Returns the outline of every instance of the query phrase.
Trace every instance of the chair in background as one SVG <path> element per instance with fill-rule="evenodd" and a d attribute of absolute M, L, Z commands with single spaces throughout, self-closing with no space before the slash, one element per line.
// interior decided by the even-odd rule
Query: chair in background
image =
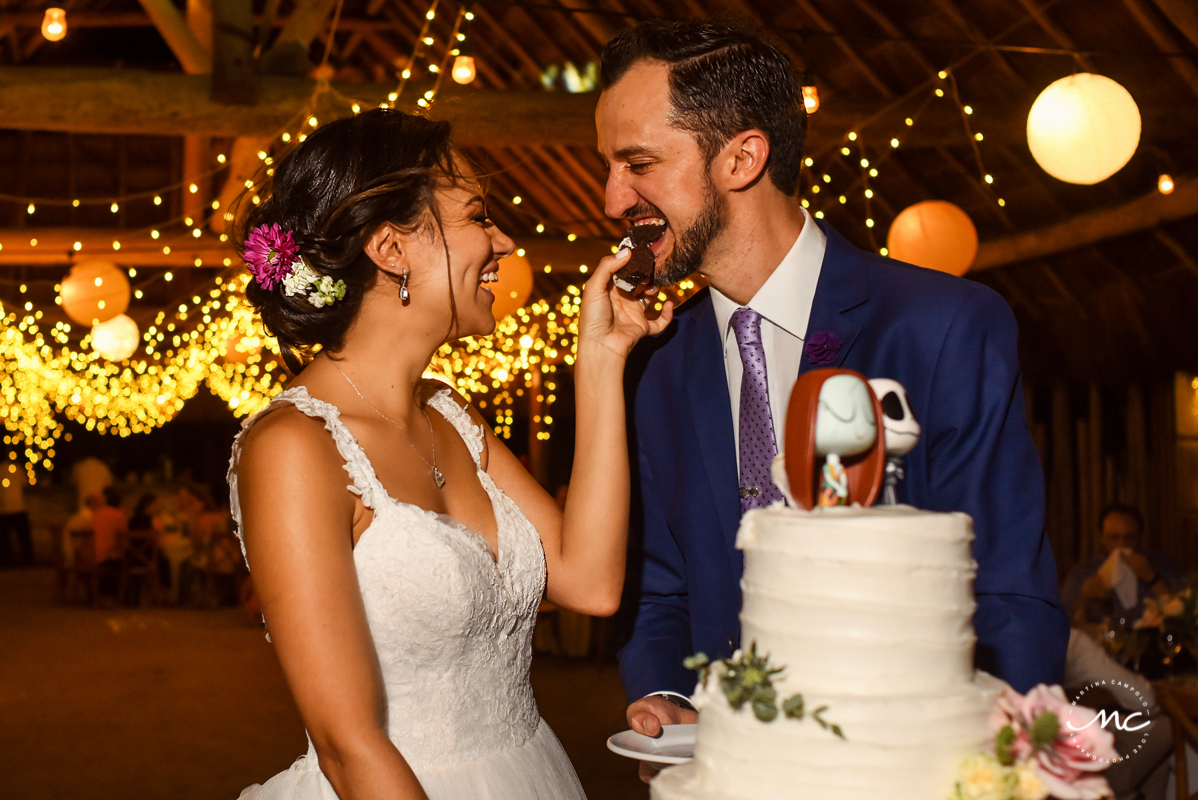
<path fill-rule="evenodd" d="M 157 607 L 161 605 L 159 574 L 159 551 L 155 533 L 151 531 L 130 531 L 124 547 L 118 591 L 118 602 L 128 602 L 130 579 L 133 579 L 137 594 L 137 607 L 143 606 L 147 598 L 152 606 Z"/>
<path fill-rule="evenodd" d="M 70 537 L 73 557 L 65 567 L 65 581 L 63 596 L 65 602 L 70 603 L 81 588 L 86 596 L 86 605 L 95 606 L 98 596 L 98 574 L 95 550 L 94 533 L 89 529 L 68 530 L 65 535 Z"/>
<path fill-rule="evenodd" d="M 1198 800 L 1198 793 L 1190 794 L 1186 747 L 1188 742 L 1191 747 L 1198 748 L 1198 724 L 1194 723 L 1198 716 L 1198 689 L 1188 688 L 1162 681 L 1153 685 L 1159 705 L 1169 718 L 1172 724 L 1176 783 L 1178 800 Z"/>
<path fill-rule="evenodd" d="M 212 525 L 206 543 L 206 556 L 203 562 L 202 573 L 202 588 L 201 605 L 208 607 L 215 607 L 236 602 L 239 592 L 238 570 L 242 564 L 242 559 L 239 540 L 223 520 Z"/>

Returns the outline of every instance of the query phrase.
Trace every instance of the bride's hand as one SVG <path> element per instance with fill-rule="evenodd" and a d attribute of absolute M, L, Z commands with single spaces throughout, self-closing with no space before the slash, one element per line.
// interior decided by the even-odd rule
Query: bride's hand
<path fill-rule="evenodd" d="M 592 345 L 600 345 L 625 359 L 636 343 L 646 335 L 661 333 L 672 319 L 673 303 L 666 300 L 658 318 L 650 319 L 647 315 L 647 303 L 633 298 L 616 287 L 611 277 L 627 263 L 632 251 L 623 248 L 618 254 L 603 258 L 584 287 L 579 322 L 579 350 Z"/>

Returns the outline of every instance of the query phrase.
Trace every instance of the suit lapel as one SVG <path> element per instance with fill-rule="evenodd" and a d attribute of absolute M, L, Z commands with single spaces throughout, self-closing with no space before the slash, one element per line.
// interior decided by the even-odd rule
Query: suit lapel
<path fill-rule="evenodd" d="M 816 222 L 826 235 L 826 248 L 811 312 L 805 341 L 809 341 L 813 333 L 822 332 L 834 334 L 841 343 L 833 363 L 817 365 L 811 363 L 805 349 L 801 362 L 800 375 L 816 367 L 841 367 L 861 330 L 860 314 L 849 313 L 866 302 L 869 297 L 868 279 L 859 251 L 825 223 Z"/>
<path fill-rule="evenodd" d="M 707 295 L 690 316 L 685 346 L 686 361 L 684 371 L 687 397 L 704 468 L 730 555 L 736 564 L 735 538 L 740 516 L 738 488 L 737 460 L 722 348 L 711 299 Z"/>

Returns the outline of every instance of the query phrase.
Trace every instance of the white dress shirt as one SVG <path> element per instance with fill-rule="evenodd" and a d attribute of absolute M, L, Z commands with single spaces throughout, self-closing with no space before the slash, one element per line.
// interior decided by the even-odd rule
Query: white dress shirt
<path fill-rule="evenodd" d="M 803 208 L 804 225 L 793 246 L 747 306 L 762 316 L 761 334 L 766 363 L 767 380 L 776 449 L 781 452 L 785 433 L 784 428 L 789 398 L 799 372 L 810 315 L 826 248 L 826 236 Z M 738 344 L 730 323 L 731 316 L 740 306 L 711 286 L 714 311 L 724 347 L 723 351 L 739 466 L 739 407 L 743 370 Z"/>

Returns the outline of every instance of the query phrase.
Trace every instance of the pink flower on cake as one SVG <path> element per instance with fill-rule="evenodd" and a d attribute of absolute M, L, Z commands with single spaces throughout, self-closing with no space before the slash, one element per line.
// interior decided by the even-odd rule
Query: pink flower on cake
<path fill-rule="evenodd" d="M 299 250 L 291 231 L 284 231 L 276 224 L 257 226 L 245 240 L 243 256 L 248 268 L 260 285 L 268 291 L 273 289 L 276 284 L 290 274 Z"/>
<path fill-rule="evenodd" d="M 999 699 L 997 721 L 1000 726 L 996 735 L 997 751 L 1004 764 L 1030 762 L 1048 793 L 1059 800 L 1095 800 L 1111 795 L 1107 780 L 1099 774 L 1119 759 L 1112 734 L 1101 727 L 1098 714 L 1090 709 L 1070 703 L 1059 686 L 1041 685 L 1035 687 L 1025 696 L 1008 688 Z"/>

